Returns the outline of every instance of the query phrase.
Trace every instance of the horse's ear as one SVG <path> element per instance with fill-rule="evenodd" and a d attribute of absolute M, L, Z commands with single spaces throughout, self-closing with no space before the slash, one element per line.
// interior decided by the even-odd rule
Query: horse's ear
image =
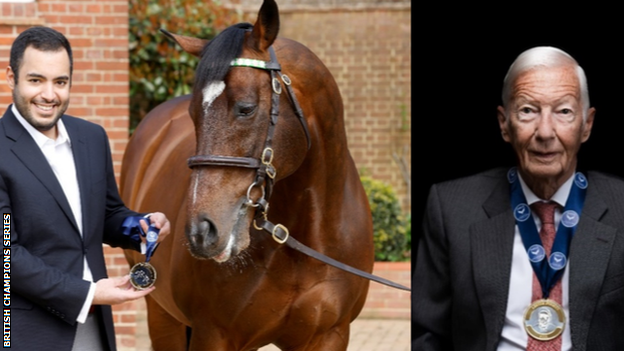
<path fill-rule="evenodd" d="M 259 51 L 266 51 L 273 43 L 278 35 L 280 22 L 279 19 L 279 13 L 277 3 L 273 0 L 265 0 L 260 8 L 256 22 L 254 25 L 250 38 L 252 42 L 252 47 Z"/>
<path fill-rule="evenodd" d="M 171 39 L 172 39 L 177 43 L 187 52 L 195 56 L 200 57 L 202 50 L 206 44 L 208 44 L 209 40 L 202 39 L 191 37 L 174 34 L 167 31 L 163 29 L 160 29 L 161 32 Z"/>

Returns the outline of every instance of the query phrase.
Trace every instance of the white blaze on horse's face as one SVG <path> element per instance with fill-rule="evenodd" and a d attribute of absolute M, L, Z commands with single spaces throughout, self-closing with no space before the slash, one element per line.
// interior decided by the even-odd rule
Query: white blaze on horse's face
<path fill-rule="evenodd" d="M 195 174 L 194 179 L 195 177 L 193 189 L 192 205 L 195 205 L 197 198 L 197 194 L 199 182 L 199 173 L 200 172 L 196 171 L 193 173 Z"/>
<path fill-rule="evenodd" d="M 210 81 L 202 91 L 203 95 L 203 102 L 204 114 L 207 114 L 210 107 L 216 98 L 221 95 L 224 90 L 226 85 L 223 81 Z M 195 176 L 192 204 L 196 203 L 198 183 L 199 183 L 199 175 L 198 172 Z"/>
<path fill-rule="evenodd" d="M 211 105 L 218 96 L 221 95 L 224 90 L 226 85 L 223 81 L 210 81 L 202 91 L 203 93 L 203 103 L 204 113 L 207 113 Z"/>
<path fill-rule="evenodd" d="M 237 210 L 233 213 L 226 212 L 216 213 L 212 212 L 211 215 L 225 222 L 225 228 L 222 222 L 218 232 L 215 223 L 202 211 L 203 205 L 201 194 L 201 187 L 202 179 L 207 176 L 203 168 L 197 168 L 193 170 L 191 206 L 195 209 L 199 205 L 198 215 L 199 221 L 191 224 L 189 239 L 189 248 L 192 255 L 199 259 L 212 259 L 219 263 L 225 262 L 245 249 L 249 244 L 249 228 L 250 214 L 245 197 L 241 197 L 234 206 Z M 202 90 L 202 108 L 205 117 L 218 112 L 212 108 L 217 98 L 225 91 L 226 85 L 224 81 L 209 81 Z"/>

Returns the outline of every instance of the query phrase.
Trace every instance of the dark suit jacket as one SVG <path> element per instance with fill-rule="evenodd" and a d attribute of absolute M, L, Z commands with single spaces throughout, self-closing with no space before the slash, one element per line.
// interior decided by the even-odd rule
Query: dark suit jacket
<path fill-rule="evenodd" d="M 497 169 L 470 177 L 435 185 L 431 188 L 423 225 L 423 235 L 419 247 L 412 286 L 413 350 L 496 350 L 504 323 L 508 296 L 515 222 L 511 209 L 508 183 L 506 179 L 506 169 Z M 624 333 L 620 330 L 624 322 L 624 182 L 613 177 L 589 171 L 587 195 L 579 224 L 570 247 L 569 308 L 569 326 L 574 350 L 624 350 Z"/>
<path fill-rule="evenodd" d="M 77 172 L 83 213 L 83 237 L 81 237 L 69 204 L 57 179 L 43 154 L 30 135 L 19 122 L 9 108 L 0 121 L 0 211 L 11 214 L 11 346 L 20 350 L 71 350 L 77 325 L 76 319 L 87 295 L 89 283 L 82 280 L 83 270 L 83 255 L 86 255 L 95 282 L 107 276 L 103 252 L 102 242 L 115 246 L 138 249 L 130 240 L 119 231 L 122 222 L 128 215 L 138 215 L 126 208 L 119 197 L 112 164 L 108 140 L 103 128 L 92 123 L 66 115 L 61 117 L 69 134 Z M 111 350 L 116 350 L 112 317 L 111 306 L 98 306 L 96 310 Z"/>

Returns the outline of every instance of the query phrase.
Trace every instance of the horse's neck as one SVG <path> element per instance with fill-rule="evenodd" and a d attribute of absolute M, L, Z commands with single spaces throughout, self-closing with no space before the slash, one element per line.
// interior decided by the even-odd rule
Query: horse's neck
<path fill-rule="evenodd" d="M 355 181 L 360 179 L 354 163 L 345 145 L 338 148 L 340 152 L 338 157 L 335 150 L 320 150 L 316 148 L 311 149 L 300 167 L 290 176 L 276 183 L 274 193 L 271 200 L 271 212 L 277 205 L 276 201 L 281 201 L 286 206 L 280 206 L 280 211 L 294 217 L 306 216 L 306 212 L 323 211 L 334 208 L 338 211 L 342 209 L 341 203 L 350 197 L 347 192 L 353 191 Z M 328 143 L 320 143 L 324 145 Z"/>

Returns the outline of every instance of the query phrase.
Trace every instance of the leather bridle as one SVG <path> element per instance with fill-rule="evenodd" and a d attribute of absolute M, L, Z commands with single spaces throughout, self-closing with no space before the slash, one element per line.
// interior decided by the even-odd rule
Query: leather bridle
<path fill-rule="evenodd" d="M 275 225 L 267 219 L 269 204 L 268 200 L 271 196 L 273 183 L 278 172 L 272 164 L 274 153 L 272 142 L 279 114 L 279 103 L 282 87 L 278 75 L 285 86 L 295 113 L 299 120 L 307 139 L 307 151 L 311 145 L 310 133 L 302 111 L 291 86 L 291 79 L 286 75 L 281 73 L 281 67 L 277 60 L 273 47 L 269 47 L 270 61 L 263 61 L 252 59 L 238 58 L 232 61 L 231 67 L 250 67 L 269 71 L 271 78 L 272 95 L 271 102 L 270 121 L 267 136 L 261 158 L 214 155 L 197 155 L 190 157 L 187 162 L 190 168 L 205 166 L 224 166 L 257 169 L 255 178 L 247 191 L 247 206 L 256 208 L 253 225 L 256 230 L 269 232 L 275 241 L 288 246 L 318 260 L 348 272 L 398 289 L 410 291 L 410 289 L 402 285 L 360 270 L 335 260 L 316 251 L 304 245 L 289 235 L 288 229 L 282 224 Z M 251 192 L 254 187 L 260 187 L 262 195 L 255 203 L 251 198 Z"/>
<path fill-rule="evenodd" d="M 279 114 L 279 105 L 282 86 L 277 77 L 279 76 L 285 86 L 295 113 L 304 131 L 307 141 L 307 149 L 310 150 L 311 142 L 308 127 L 301 108 L 292 87 L 290 78 L 286 75 L 281 73 L 281 67 L 277 60 L 274 49 L 270 46 L 269 51 L 271 60 L 267 62 L 253 59 L 238 58 L 232 61 L 231 67 L 249 67 L 266 70 L 270 73 L 272 90 L 270 120 L 267 136 L 263 150 L 260 158 L 214 155 L 198 155 L 190 157 L 187 161 L 189 168 L 201 166 L 225 166 L 257 169 L 255 178 L 247 192 L 247 206 L 257 207 L 257 211 L 265 217 L 268 210 L 268 200 L 271 195 L 273 183 L 277 174 L 277 170 L 272 164 L 274 153 L 272 146 L 273 137 Z M 260 187 L 263 195 L 255 204 L 251 197 L 251 190 L 255 187 Z"/>

